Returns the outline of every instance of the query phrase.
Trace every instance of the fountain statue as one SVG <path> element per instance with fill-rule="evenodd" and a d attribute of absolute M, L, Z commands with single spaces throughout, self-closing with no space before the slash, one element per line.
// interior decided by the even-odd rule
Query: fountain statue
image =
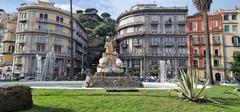
<path fill-rule="evenodd" d="M 122 88 L 125 87 L 141 87 L 142 84 L 137 80 L 137 78 L 130 76 L 126 76 L 128 75 L 124 74 L 124 68 L 123 63 L 118 57 L 118 52 L 117 54 L 116 49 L 113 48 L 113 41 L 115 40 L 111 40 L 111 37 L 107 36 L 106 38 L 105 49 L 106 49 L 105 53 L 102 53 L 102 58 L 100 58 L 99 63 L 99 64 L 97 67 L 97 72 L 92 76 L 87 77 L 86 80 L 86 86 L 89 87 L 107 87 L 105 88 L 118 87 Z"/>
<path fill-rule="evenodd" d="M 106 41 L 105 47 L 106 51 L 107 52 L 103 53 L 103 57 L 99 60 L 99 65 L 97 67 L 97 73 L 100 74 L 112 73 L 116 73 L 120 74 L 124 72 L 123 68 L 124 66 L 123 67 L 123 62 L 118 58 L 118 54 L 115 49 L 113 49 L 112 41 L 111 41 L 109 36 L 107 36 Z"/>

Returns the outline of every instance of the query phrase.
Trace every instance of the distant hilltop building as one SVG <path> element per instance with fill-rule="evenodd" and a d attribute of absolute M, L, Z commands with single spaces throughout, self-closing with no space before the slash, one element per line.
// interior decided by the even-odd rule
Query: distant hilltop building
<path fill-rule="evenodd" d="M 127 11 L 119 15 L 117 19 L 118 24 L 117 29 L 118 34 L 117 37 L 118 44 L 119 50 L 118 48 L 120 58 L 122 59 L 127 70 L 133 70 L 139 73 L 141 77 L 147 79 L 150 75 L 150 69 L 152 65 L 160 65 L 160 62 L 168 63 L 170 65 L 167 69 L 167 75 L 166 80 L 175 79 L 178 73 L 179 67 L 187 68 L 187 43 L 186 20 L 188 10 L 187 7 L 160 7 L 155 4 L 137 4 Z"/>

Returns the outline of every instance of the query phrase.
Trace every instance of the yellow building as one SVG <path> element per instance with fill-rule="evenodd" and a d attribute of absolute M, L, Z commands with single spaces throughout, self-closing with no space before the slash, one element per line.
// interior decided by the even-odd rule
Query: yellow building
<path fill-rule="evenodd" d="M 61 80 L 66 78 L 70 69 L 71 34 L 70 25 L 71 16 L 70 18 L 70 12 L 64 10 L 59 8 L 54 7 L 53 3 L 41 1 L 38 1 L 30 4 L 23 4 L 17 9 L 19 14 L 18 16 L 17 27 L 16 39 L 15 46 L 16 46 L 14 56 L 13 73 L 15 77 L 22 77 L 27 76 L 32 77 L 36 77 L 37 64 L 36 55 L 41 56 L 42 65 L 44 65 L 44 61 L 47 53 L 54 49 L 55 58 L 53 74 L 46 79 L 53 80 Z M 87 39 L 87 33 L 74 16 L 73 27 L 74 25 L 74 46 L 73 50 L 74 52 L 74 56 L 75 72 L 78 73 L 86 61 Z"/>
<path fill-rule="evenodd" d="M 233 57 L 234 53 L 240 52 L 240 9 L 235 9 L 237 10 L 219 10 L 219 11 L 222 15 L 224 32 L 223 33 L 224 48 L 223 50 L 225 55 L 224 56 L 225 74 L 229 77 L 227 77 L 228 79 L 232 77 L 230 70 L 231 64 L 230 64 L 233 60 L 232 55 Z"/>
<path fill-rule="evenodd" d="M 17 21 L 17 15 L 15 14 L 11 14 L 11 15 L 7 21 L 4 26 L 5 27 L 3 37 L 1 43 L 1 56 L 0 60 L 1 70 L 1 77 L 7 79 L 11 79 L 12 68 L 13 58 L 14 49 L 15 43 L 15 36 Z"/>

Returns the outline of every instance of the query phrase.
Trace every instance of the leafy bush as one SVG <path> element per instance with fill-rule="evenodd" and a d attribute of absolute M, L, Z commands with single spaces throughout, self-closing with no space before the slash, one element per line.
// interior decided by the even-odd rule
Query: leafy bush
<path fill-rule="evenodd" d="M 233 62 L 231 65 L 232 65 L 231 68 L 231 70 L 233 73 L 234 78 L 239 82 L 240 82 L 240 53 L 234 53 L 233 58 L 234 61 Z"/>
<path fill-rule="evenodd" d="M 33 104 L 32 98 L 31 89 L 30 87 L 22 86 L 12 86 L 8 87 L 0 87 L 0 112 L 8 112 L 24 110 L 31 109 L 31 108 Z"/>
<path fill-rule="evenodd" d="M 151 76 L 152 76 L 156 79 L 160 78 L 159 77 L 158 72 L 158 65 L 152 65 L 150 71 Z"/>

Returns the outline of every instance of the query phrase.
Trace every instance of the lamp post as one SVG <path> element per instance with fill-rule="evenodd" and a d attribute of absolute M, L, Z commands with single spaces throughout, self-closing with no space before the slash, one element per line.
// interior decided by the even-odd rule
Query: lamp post
<path fill-rule="evenodd" d="M 71 23 L 70 21 L 71 27 L 71 53 L 70 66 L 70 72 L 69 79 L 70 81 L 73 77 L 74 75 L 74 66 L 73 59 L 74 61 L 73 56 L 73 13 L 72 4 L 72 0 L 70 0 L 70 5 L 71 19 Z"/>

